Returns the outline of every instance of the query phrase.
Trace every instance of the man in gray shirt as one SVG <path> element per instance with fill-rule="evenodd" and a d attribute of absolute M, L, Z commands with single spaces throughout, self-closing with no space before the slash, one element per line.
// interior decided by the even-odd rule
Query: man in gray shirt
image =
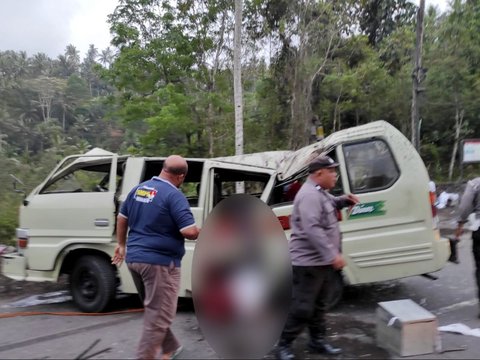
<path fill-rule="evenodd" d="M 480 217 L 480 176 L 468 182 L 462 197 L 459 208 L 458 219 L 457 218 L 458 224 L 455 234 L 458 240 L 463 232 L 463 226 L 467 221 L 470 214 L 475 213 L 477 224 Z M 480 229 L 478 229 L 478 225 L 475 226 L 477 227 L 472 229 L 472 251 L 475 263 L 475 273 L 478 295 L 479 300 L 480 298 Z M 480 312 L 478 316 L 480 319 Z"/>
<path fill-rule="evenodd" d="M 292 233 L 289 244 L 292 263 L 293 278 L 292 299 L 290 311 L 283 331 L 279 341 L 276 354 L 278 359 L 289 360 L 295 358 L 290 347 L 292 343 L 305 327 L 309 328 L 310 338 L 309 347 L 312 351 L 331 355 L 340 353 L 341 349 L 334 347 L 326 342 L 325 301 L 330 289 L 331 280 L 337 271 L 343 268 L 345 264 L 341 251 L 341 235 L 338 223 L 337 210 L 358 203 L 358 198 L 352 194 L 335 197 L 327 192 L 335 187 L 337 176 L 336 168 L 340 165 L 328 156 L 319 156 L 308 165 L 309 175 L 307 180 L 296 195 L 291 220 Z"/>

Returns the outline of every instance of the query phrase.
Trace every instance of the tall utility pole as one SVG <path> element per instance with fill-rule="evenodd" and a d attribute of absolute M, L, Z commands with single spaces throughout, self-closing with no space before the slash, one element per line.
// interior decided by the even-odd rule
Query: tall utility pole
<path fill-rule="evenodd" d="M 235 20 L 234 43 L 234 95 L 235 117 L 235 155 L 243 155 L 243 98 L 241 76 L 241 40 L 242 18 L 242 0 L 235 0 Z M 236 193 L 244 193 L 244 182 L 236 182 Z"/>
<path fill-rule="evenodd" d="M 234 95 L 235 117 L 235 155 L 243 155 L 243 98 L 241 76 L 241 40 L 242 18 L 242 0 L 235 0 L 235 22 L 234 45 Z"/>
<path fill-rule="evenodd" d="M 418 100 L 420 92 L 424 90 L 419 87 L 424 78 L 424 71 L 422 67 L 422 58 L 423 36 L 423 24 L 425 5 L 425 0 L 420 0 L 419 8 L 417 13 L 416 36 L 416 45 L 414 57 L 414 68 L 412 73 L 413 83 L 411 113 L 411 141 L 416 150 L 419 151 L 420 147 L 420 134 Z"/>

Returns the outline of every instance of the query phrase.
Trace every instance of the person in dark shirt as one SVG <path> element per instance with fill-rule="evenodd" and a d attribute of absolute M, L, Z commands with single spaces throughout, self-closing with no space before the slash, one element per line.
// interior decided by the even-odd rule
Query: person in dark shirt
<path fill-rule="evenodd" d="M 186 160 L 179 155 L 172 155 L 165 160 L 160 175 L 138 185 L 129 193 L 117 217 L 117 245 L 112 260 L 113 264 L 121 265 L 124 257 L 145 308 L 143 330 L 137 352 L 137 359 L 154 359 L 161 352 L 164 359 L 170 359 L 182 349 L 170 328 L 176 312 L 177 300 L 180 283 L 180 270 L 181 260 L 185 253 L 184 238 L 195 240 L 199 233 L 187 199 L 178 188 L 184 181 L 188 168 Z"/>

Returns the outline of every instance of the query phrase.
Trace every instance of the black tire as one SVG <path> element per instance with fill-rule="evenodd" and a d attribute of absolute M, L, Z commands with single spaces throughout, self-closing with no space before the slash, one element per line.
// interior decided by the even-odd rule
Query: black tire
<path fill-rule="evenodd" d="M 86 255 L 78 259 L 73 268 L 70 278 L 70 287 L 74 303 L 84 312 L 100 312 L 104 310 L 115 297 L 116 283 L 116 274 L 110 263 L 105 259 L 101 257 L 93 255 Z"/>
<path fill-rule="evenodd" d="M 326 306 L 327 310 L 330 310 L 336 307 L 341 300 L 343 296 L 344 283 L 342 271 L 336 271 L 332 279 L 331 288 L 331 289 L 326 301 Z"/>

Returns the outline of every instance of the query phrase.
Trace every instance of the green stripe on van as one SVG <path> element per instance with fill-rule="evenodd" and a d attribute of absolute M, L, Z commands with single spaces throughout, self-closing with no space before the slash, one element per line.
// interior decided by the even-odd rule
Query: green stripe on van
<path fill-rule="evenodd" d="M 362 203 L 356 204 L 353 208 L 349 215 L 348 219 L 353 219 L 385 215 L 386 211 L 385 212 L 384 207 L 385 201 L 374 201 L 376 202 Z"/>

